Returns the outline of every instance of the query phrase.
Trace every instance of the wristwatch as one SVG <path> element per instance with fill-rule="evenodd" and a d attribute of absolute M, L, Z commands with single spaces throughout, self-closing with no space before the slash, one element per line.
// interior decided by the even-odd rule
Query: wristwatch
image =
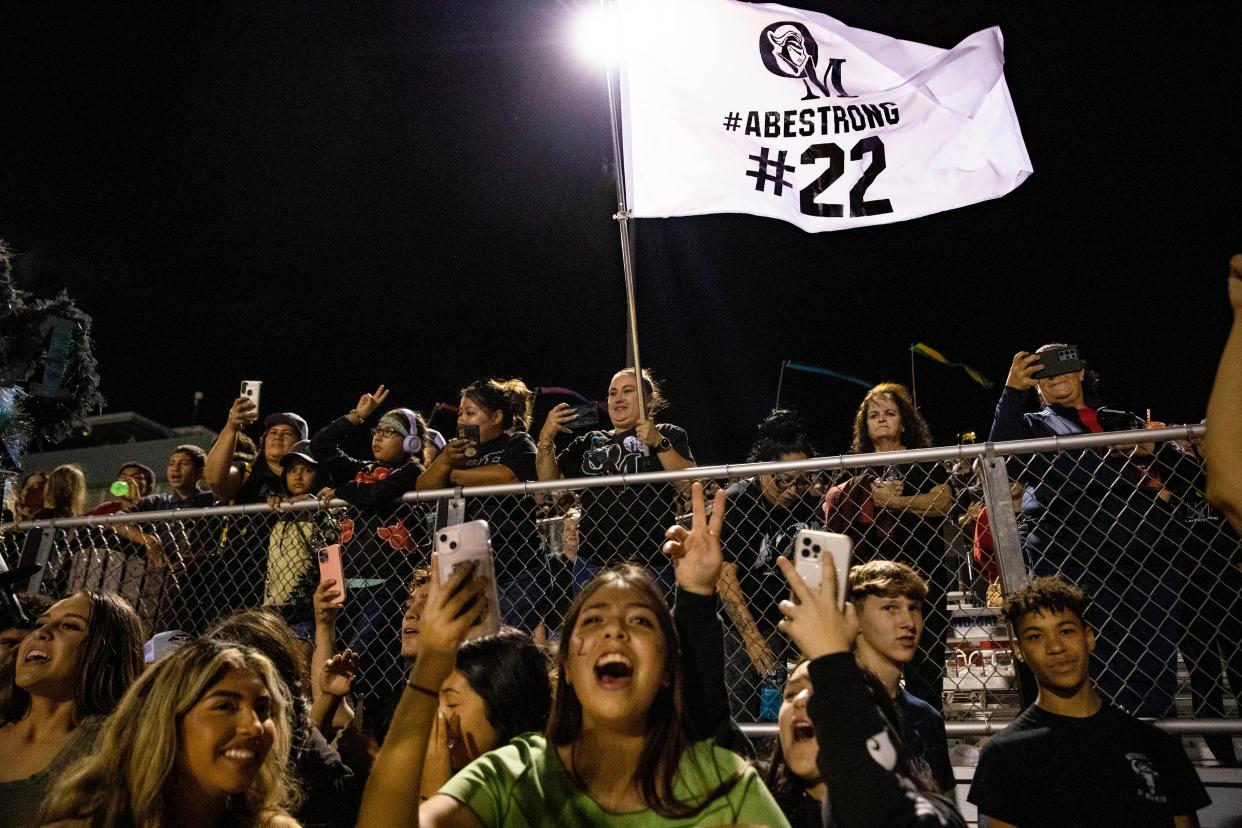
<path fill-rule="evenodd" d="M 661 453 L 672 448 L 672 442 L 666 437 L 662 436 L 660 442 L 651 449 L 655 453 Z"/>

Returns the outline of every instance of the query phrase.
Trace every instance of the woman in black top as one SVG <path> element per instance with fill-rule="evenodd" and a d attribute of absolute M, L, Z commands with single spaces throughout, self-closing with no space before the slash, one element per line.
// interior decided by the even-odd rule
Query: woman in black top
<path fill-rule="evenodd" d="M 615 373 L 608 390 L 608 412 L 613 428 L 609 430 L 593 430 L 579 436 L 557 455 L 554 442 L 557 435 L 571 430 L 576 415 L 568 404 L 559 404 L 550 411 L 539 435 L 537 467 L 540 480 L 684 470 L 695 465 L 685 430 L 675 425 L 653 422 L 654 415 L 666 404 L 659 385 L 645 369 L 642 376 L 644 408 L 639 409 L 637 383 L 633 368 Z M 581 494 L 580 547 L 574 567 L 575 592 L 602 568 L 633 559 L 647 567 L 667 594 L 673 583 L 672 571 L 660 553 L 665 529 L 675 522 L 678 489 L 670 484 L 649 484 L 636 486 L 584 489 Z"/>
<path fill-rule="evenodd" d="M 945 596 L 956 575 L 946 558 L 947 552 L 943 536 L 944 521 L 954 505 L 946 468 L 938 462 L 898 466 L 890 465 L 859 469 L 855 476 L 832 489 L 825 500 L 825 525 L 828 531 L 848 534 L 854 542 L 853 559 L 856 564 L 876 559 L 899 561 L 913 566 L 930 582 L 924 610 L 924 629 L 918 651 L 905 672 L 907 690 L 931 704 L 937 711 L 941 711 L 945 639 L 949 626 Z M 894 383 L 881 383 L 868 392 L 855 415 L 852 453 L 859 454 L 931 447 L 932 441 L 927 423 L 915 407 L 907 387 Z"/>
<path fill-rule="evenodd" d="M 790 656 L 788 641 L 775 630 L 782 617 L 777 605 L 789 593 L 784 579 L 775 568 L 776 556 L 789 556 L 794 535 L 801 529 L 821 527 L 820 492 L 813 488 L 809 472 L 783 472 L 739 480 L 729 486 L 730 519 L 724 533 L 725 562 L 718 591 L 733 626 L 726 636 L 727 680 L 743 711 L 753 718 L 773 719 Z M 790 461 L 805 460 L 817 454 L 804 431 L 801 416 L 790 410 L 775 410 L 758 427 L 759 436 L 750 451 L 746 462 Z M 769 704 L 761 704 L 766 695 Z"/>
<path fill-rule="evenodd" d="M 514 483 L 535 479 L 535 443 L 524 428 L 529 419 L 530 393 L 521 379 L 501 380 L 493 378 L 475 381 L 461 390 L 458 421 L 459 435 L 467 434 L 467 428 L 478 427 L 478 443 L 461 435 L 449 441 L 418 482 L 418 490 Z M 538 544 L 534 520 L 534 504 L 530 496 L 468 497 L 466 520 L 487 520 L 494 550 L 501 615 L 504 623 L 532 634 L 545 613 L 547 586 L 550 582 L 547 561 Z"/>

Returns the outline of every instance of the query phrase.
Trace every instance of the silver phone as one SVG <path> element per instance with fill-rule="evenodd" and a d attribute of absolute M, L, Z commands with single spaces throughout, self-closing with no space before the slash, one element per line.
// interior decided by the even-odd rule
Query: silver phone
<path fill-rule="evenodd" d="M 849 572 L 852 553 L 852 541 L 848 536 L 818 530 L 802 529 L 794 537 L 793 558 L 795 570 L 812 589 L 818 590 L 823 582 L 824 557 L 827 556 L 836 576 L 838 606 L 843 609 L 847 593 Z M 795 595 L 791 600 L 798 601 Z"/>

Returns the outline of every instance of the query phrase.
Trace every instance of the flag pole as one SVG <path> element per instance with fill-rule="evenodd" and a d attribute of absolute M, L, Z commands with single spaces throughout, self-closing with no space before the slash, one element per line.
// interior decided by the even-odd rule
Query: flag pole
<path fill-rule="evenodd" d="M 633 251 L 623 158 L 621 116 L 619 106 L 618 75 L 614 70 L 613 61 L 606 63 L 606 74 L 613 153 L 616 176 L 617 198 L 617 210 L 613 217 L 618 222 L 627 305 L 627 357 L 632 363 L 636 377 L 637 404 L 644 420 L 646 408 L 646 395 L 643 387 L 637 324 Z M 607 19 L 616 19 L 616 5 L 614 0 L 600 0 L 601 9 Z"/>
<path fill-rule="evenodd" d="M 917 396 L 917 388 L 915 372 L 914 345 L 912 342 L 909 349 L 909 353 L 911 365 L 911 383 L 912 401 L 915 408 L 918 409 Z"/>

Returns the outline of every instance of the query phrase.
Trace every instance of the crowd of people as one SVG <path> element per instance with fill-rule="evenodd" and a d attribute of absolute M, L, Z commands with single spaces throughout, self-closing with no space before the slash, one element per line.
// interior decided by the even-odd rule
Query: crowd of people
<path fill-rule="evenodd" d="M 988 514 L 969 468 L 935 463 L 870 466 L 832 477 L 786 471 L 715 485 L 672 483 L 573 489 L 573 479 L 693 468 L 689 434 L 657 419 L 663 393 L 651 376 L 622 369 L 610 381 L 606 413 L 613 428 L 574 428 L 590 410 L 558 403 L 534 431 L 529 390 L 520 380 L 479 380 L 462 389 L 457 434 L 445 438 L 411 408 L 384 409 L 387 387 L 363 394 L 347 413 L 314 433 L 296 412 L 268 414 L 256 444 L 244 432 L 260 418 L 249 398 L 238 398 L 210 451 L 182 445 L 170 454 L 163 494 L 145 464 L 125 463 L 111 497 L 94 514 L 134 513 L 136 520 L 62 530 L 42 590 L 59 601 L 23 594 L 0 636 L 0 752 L 12 758 L 0 772 L 1 824 L 406 824 L 481 825 L 588 824 L 959 825 L 942 713 L 947 594 L 961 583 L 946 546 L 947 528 L 959 521 L 970 529 L 978 562 L 989 572 Z M 1034 581 L 1004 597 L 1014 654 L 1029 671 L 1034 705 L 984 747 L 969 797 L 994 824 L 1033 825 L 1112 821 L 1189 825 L 1207 798 L 1178 742 L 1134 718 L 1172 713 L 1177 652 L 1188 662 L 1201 711 L 1220 711 L 1223 669 L 1233 692 L 1242 688 L 1239 545 L 1235 530 L 1238 405 L 1214 418 L 1207 447 L 1169 442 L 1011 457 L 1008 472 L 1023 552 Z M 1128 430 L 1161 425 L 1097 405 L 1087 369 L 1038 377 L 1050 346 L 1015 355 L 991 430 L 992 441 Z M 853 451 L 863 454 L 931 446 L 929 428 L 903 386 L 886 382 L 867 393 L 855 418 Z M 86 514 L 84 475 L 65 466 L 12 481 L 7 506 L 17 539 L 28 522 Z M 792 537 L 808 527 L 848 535 L 854 548 L 845 605 L 838 606 L 830 565 L 818 590 L 807 586 L 789 560 Z M 494 586 L 466 565 L 443 577 L 431 541 L 436 526 L 474 518 L 488 521 L 496 563 Z M 453 519 L 404 493 L 563 478 L 567 491 L 542 499 L 520 494 L 471 498 Z M 750 461 L 797 461 L 817 456 L 794 412 L 778 411 L 761 423 Z M 1238 389 L 1242 259 L 1229 279 L 1236 319 L 1208 412 Z M 120 551 L 118 584 L 132 566 L 142 584 L 125 598 L 88 586 L 99 548 Z M 261 521 L 249 515 L 147 520 L 138 516 L 215 504 L 268 504 Z M 771 756 L 760 761 L 734 722 L 768 713 L 779 725 Z M 1027 777 L 1082 794 L 1055 804 L 1013 782 Z M 469 628 L 490 608 L 506 622 L 501 634 L 466 640 Z M 347 454 L 351 436 L 377 415 L 366 460 Z M 345 561 L 340 581 L 322 576 L 318 563 L 330 547 Z M 6 564 L 18 568 L 24 543 L 5 543 Z M 752 677 L 749 694 L 735 692 L 739 673 Z M 559 554 L 546 554 L 549 525 Z"/>

